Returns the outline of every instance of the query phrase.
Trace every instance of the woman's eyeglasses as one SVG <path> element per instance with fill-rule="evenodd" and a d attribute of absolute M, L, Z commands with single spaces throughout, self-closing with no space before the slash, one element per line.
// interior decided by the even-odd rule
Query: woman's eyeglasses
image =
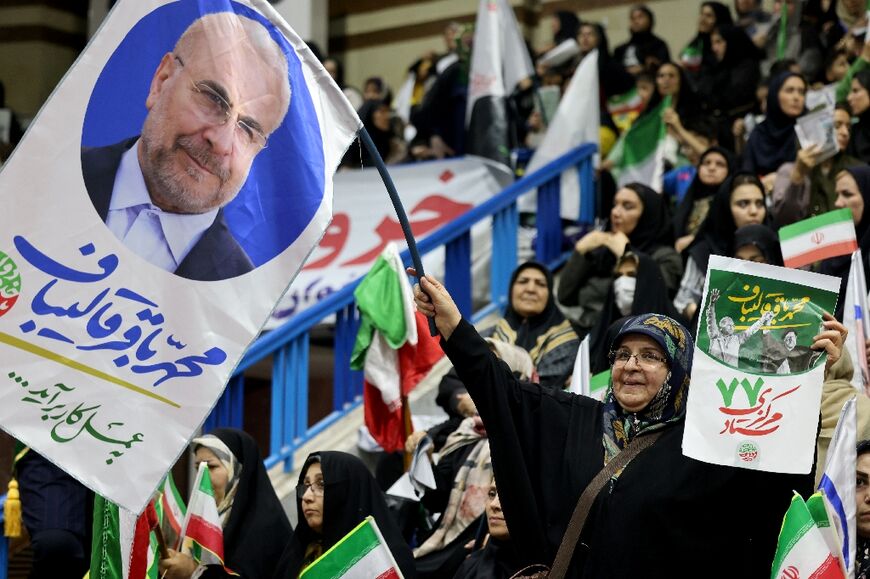
<path fill-rule="evenodd" d="M 609 361 L 612 367 L 622 367 L 626 365 L 633 356 L 637 364 L 642 367 L 648 369 L 655 369 L 663 365 L 667 365 L 668 360 L 662 356 L 652 351 L 645 351 L 638 353 L 633 353 L 626 349 L 621 349 L 609 352 Z"/>
<path fill-rule="evenodd" d="M 311 489 L 314 496 L 324 496 L 325 483 L 321 480 L 318 480 L 310 483 L 301 483 L 296 486 L 296 491 L 297 497 L 301 500 L 309 488 Z"/>

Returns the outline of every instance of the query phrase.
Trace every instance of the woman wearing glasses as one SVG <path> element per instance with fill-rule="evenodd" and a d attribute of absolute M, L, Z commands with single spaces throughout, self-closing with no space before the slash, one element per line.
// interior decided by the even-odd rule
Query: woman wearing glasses
<path fill-rule="evenodd" d="M 215 429 L 210 434 L 194 439 L 192 445 L 198 463 L 207 463 L 223 530 L 225 566 L 244 579 L 270 579 L 274 573 L 276 561 L 292 535 L 293 531 L 270 481 L 254 439 L 240 429 Z M 209 565 L 200 570 L 189 555 L 170 550 L 170 557 L 160 561 L 160 576 L 166 579 L 188 579 L 194 576 L 204 579 L 231 578 L 221 565 Z"/>
<path fill-rule="evenodd" d="M 341 452 L 325 451 L 310 454 L 303 465 L 296 490 L 298 521 L 294 534 L 281 557 L 274 575 L 275 579 L 296 579 L 303 570 L 351 531 L 369 515 L 373 516 L 405 579 L 416 577 L 413 555 L 388 509 L 384 496 L 365 464 L 357 457 Z"/>
<path fill-rule="evenodd" d="M 659 438 L 614 474 L 597 493 L 571 559 L 567 578 L 677 577 L 769 577 L 778 533 L 793 490 L 809 494 L 813 487 L 813 475 L 784 475 L 708 464 L 684 457 L 681 450 L 693 345 L 692 337 L 682 325 L 663 315 L 645 314 L 628 319 L 611 343 L 612 383 L 603 402 L 518 381 L 490 352 L 473 327 L 461 317 L 447 291 L 433 278 L 426 276 L 414 290 L 418 310 L 433 318 L 442 336 L 442 346 L 474 400 L 489 434 L 494 474 L 513 544 L 525 564 L 552 562 L 579 497 L 599 471 L 635 439 L 657 434 Z M 830 365 L 839 358 L 845 328 L 831 318 L 824 322 L 825 331 L 816 338 L 813 348 L 827 351 Z"/>

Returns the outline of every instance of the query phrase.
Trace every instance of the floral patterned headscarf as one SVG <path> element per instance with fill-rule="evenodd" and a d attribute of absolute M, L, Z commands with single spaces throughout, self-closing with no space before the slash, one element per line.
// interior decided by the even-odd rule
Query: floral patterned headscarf
<path fill-rule="evenodd" d="M 616 347 L 627 334 L 640 334 L 652 338 L 664 351 L 668 360 L 669 373 L 663 386 L 644 409 L 637 413 L 631 413 L 624 410 L 614 396 L 612 378 L 604 400 L 603 433 L 603 442 L 605 454 L 605 464 L 613 458 L 639 434 L 656 430 L 685 418 L 689 379 L 694 345 L 691 335 L 681 324 L 667 316 L 655 314 L 644 314 L 627 319 L 611 344 Z"/>

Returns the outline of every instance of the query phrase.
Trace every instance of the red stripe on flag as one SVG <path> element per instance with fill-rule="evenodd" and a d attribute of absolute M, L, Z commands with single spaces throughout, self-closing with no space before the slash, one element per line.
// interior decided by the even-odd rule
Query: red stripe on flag
<path fill-rule="evenodd" d="M 151 526 L 149 520 L 149 513 L 154 510 L 153 500 L 148 505 L 143 513 L 138 517 L 135 528 L 134 534 L 134 538 L 131 550 L 128 575 L 131 578 L 144 578 L 147 571 L 147 567 L 148 551 L 150 547 L 150 538 Z M 156 518 L 156 512 L 153 516 Z"/>
<path fill-rule="evenodd" d="M 838 561 L 831 555 L 829 555 L 818 569 L 810 575 L 808 579 L 843 579 L 843 575 Z"/>
<path fill-rule="evenodd" d="M 215 526 L 197 515 L 192 515 L 189 520 L 186 532 L 186 538 L 192 539 L 217 556 L 223 561 L 224 557 L 223 550 L 223 538 L 221 528 Z"/>
<path fill-rule="evenodd" d="M 395 568 L 390 568 L 390 569 L 382 573 L 375 578 L 377 579 L 399 579 L 399 576 Z"/>
<path fill-rule="evenodd" d="M 164 517 L 177 535 L 181 533 L 180 523 L 174 515 L 173 511 L 170 507 L 167 495 L 172 490 L 166 489 L 163 493 L 161 499 L 163 506 Z"/>
<path fill-rule="evenodd" d="M 794 268 L 799 267 L 824 259 L 849 254 L 855 251 L 858 247 L 856 241 L 853 239 L 840 242 L 792 256 L 785 260 L 784 266 Z"/>

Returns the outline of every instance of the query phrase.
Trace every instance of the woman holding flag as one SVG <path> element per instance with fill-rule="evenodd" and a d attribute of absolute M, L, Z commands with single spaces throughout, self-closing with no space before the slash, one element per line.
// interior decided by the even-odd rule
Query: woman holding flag
<path fill-rule="evenodd" d="M 310 454 L 301 469 L 296 489 L 298 521 L 295 532 L 285 547 L 276 568 L 274 579 L 295 579 L 322 555 L 353 531 L 369 516 L 373 517 L 392 556 L 406 579 L 416 578 L 415 564 L 411 550 L 405 541 L 388 508 L 383 493 L 365 464 L 356 456 L 336 451 L 323 451 Z"/>
<path fill-rule="evenodd" d="M 236 576 L 246 579 L 271 579 L 281 552 L 294 533 L 266 472 L 260 452 L 253 438 L 241 430 L 222 428 L 191 441 L 197 463 L 207 463 L 223 535 L 224 565 L 207 565 L 197 578 L 214 579 Z M 170 556 L 160 561 L 160 574 L 167 579 L 189 579 L 197 569 L 197 564 L 189 555 L 169 549 Z"/>
<path fill-rule="evenodd" d="M 490 437 L 494 472 L 507 524 L 524 564 L 552 562 L 583 490 L 597 477 L 602 485 L 594 487 L 577 544 L 569 555 L 568 578 L 708 576 L 752 578 L 768 577 L 783 516 L 794 490 L 812 493 L 812 474 L 790 475 L 719 466 L 686 458 L 681 452 L 693 348 L 693 338 L 683 326 L 664 315 L 646 314 L 628 319 L 612 343 L 611 382 L 604 402 L 519 381 L 489 352 L 484 341 L 458 311 L 445 287 L 429 275 L 414 289 L 418 310 L 434 319 L 442 338 L 442 346 L 474 399 Z M 846 328 L 826 314 L 823 328 L 811 348 L 827 352 L 829 365 L 839 359 Z"/>

